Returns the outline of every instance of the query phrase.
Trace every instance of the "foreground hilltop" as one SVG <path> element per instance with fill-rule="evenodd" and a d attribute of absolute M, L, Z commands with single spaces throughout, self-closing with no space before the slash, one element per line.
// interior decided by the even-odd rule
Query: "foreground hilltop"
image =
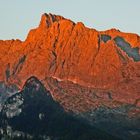
<path fill-rule="evenodd" d="M 74 117 L 73 115 L 66 112 L 64 110 L 58 103 L 54 101 L 49 91 L 47 91 L 41 82 L 35 77 L 30 77 L 26 82 L 21 92 L 17 93 L 11 97 L 6 101 L 4 106 L 1 112 L 0 113 L 0 139 L 17 140 L 72 140 L 70 139 L 77 140 L 85 140 L 89 139 L 96 140 L 120 140 L 120 139 L 109 134 L 108 133 L 94 127 L 89 124 L 84 120 L 83 119 Z"/>

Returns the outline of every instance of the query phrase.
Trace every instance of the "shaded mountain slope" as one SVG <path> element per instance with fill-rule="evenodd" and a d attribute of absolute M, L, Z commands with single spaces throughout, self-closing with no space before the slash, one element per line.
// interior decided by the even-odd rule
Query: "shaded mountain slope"
<path fill-rule="evenodd" d="M 1 119 L 1 138 L 5 138 L 9 140 L 16 139 L 37 139 L 44 140 L 42 139 L 61 140 L 85 140 L 89 139 L 96 140 L 116 140 L 119 138 L 116 138 L 98 129 L 93 127 L 90 125 L 84 120 L 79 118 L 79 119 L 74 117 L 70 114 L 66 113 L 60 105 L 52 99 L 50 92 L 46 90 L 42 84 L 37 78 L 33 77 L 29 78 L 31 79 L 28 79 L 24 86 L 22 91 L 14 95 L 8 99 L 4 106 L 0 115 Z"/>
<path fill-rule="evenodd" d="M 125 100 L 121 100 L 119 101 L 113 98 L 115 97 L 116 91 L 107 89 L 103 89 L 93 88 L 83 86 L 67 81 L 59 81 L 56 79 L 50 78 L 48 78 L 41 82 L 46 83 L 47 83 L 46 87 L 50 90 L 52 94 L 54 99 L 58 101 L 64 108 L 65 110 L 69 112 L 73 112 L 74 115 L 79 117 L 79 116 L 87 120 L 90 124 L 99 128 L 115 136 L 119 137 L 124 140 L 136 140 L 140 138 L 140 108 L 139 106 L 140 100 L 136 100 L 135 102 L 131 103 L 130 104 L 125 102 Z"/>

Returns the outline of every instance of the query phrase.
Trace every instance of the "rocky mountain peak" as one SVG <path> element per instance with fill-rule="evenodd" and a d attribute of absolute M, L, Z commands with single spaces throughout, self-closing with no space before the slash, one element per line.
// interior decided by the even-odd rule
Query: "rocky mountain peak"
<path fill-rule="evenodd" d="M 64 19 L 64 17 L 56 15 L 49 13 L 50 14 L 44 13 L 41 17 L 41 19 L 39 27 L 42 28 L 46 28 L 47 26 L 47 28 L 51 26 L 54 22 L 57 22 Z"/>

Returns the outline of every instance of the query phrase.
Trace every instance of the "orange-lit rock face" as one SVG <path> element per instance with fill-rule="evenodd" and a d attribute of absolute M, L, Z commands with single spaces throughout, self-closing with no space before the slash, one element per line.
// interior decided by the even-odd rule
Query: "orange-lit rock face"
<path fill-rule="evenodd" d="M 26 40 L 22 42 L 18 40 L 6 41 L 0 41 L 0 63 L 1 67 L 0 74 L 0 81 L 5 81 L 8 83 L 15 83 L 21 86 L 27 78 L 33 75 L 40 79 L 44 79 L 49 76 L 55 77 L 62 80 L 67 80 L 75 82 L 85 86 L 89 86 L 99 88 L 112 88 L 123 95 L 135 96 L 135 100 L 138 97 L 140 89 L 139 87 L 140 79 L 140 75 L 139 71 L 140 65 L 140 56 L 139 52 L 140 46 L 140 38 L 137 34 L 123 33 L 115 29 L 100 32 L 86 27 L 80 22 L 76 24 L 70 20 L 64 18 L 60 16 L 43 14 L 40 22 L 39 27 L 30 31 Z M 135 86 L 131 85 L 131 81 L 135 82 Z M 116 99 L 120 99 L 118 93 Z"/>

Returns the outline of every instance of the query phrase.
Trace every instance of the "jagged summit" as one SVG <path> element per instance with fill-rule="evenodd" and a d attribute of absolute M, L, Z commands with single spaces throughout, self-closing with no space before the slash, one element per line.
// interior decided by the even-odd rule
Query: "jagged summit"
<path fill-rule="evenodd" d="M 62 20 L 68 20 L 74 23 L 76 22 L 72 21 L 71 20 L 64 17 L 63 16 L 50 13 L 45 13 L 41 15 L 41 18 L 39 26 L 39 27 L 43 26 L 41 27 L 50 27 L 54 22 L 58 22 Z M 121 32 L 119 29 L 115 28 L 112 28 L 108 29 L 104 31 L 98 31 L 102 33 L 103 32 L 116 33 L 120 32 L 123 33 L 125 32 Z M 138 35 L 135 33 L 129 33 L 127 34 L 131 34 L 139 36 L 140 35 Z M 78 25 L 79 23 L 83 25 L 85 24 L 81 22 L 77 22 Z M 85 28 L 96 30 L 96 29 L 91 28 L 87 27 Z"/>
<path fill-rule="evenodd" d="M 56 15 L 49 13 L 50 14 L 44 13 L 41 17 L 41 21 L 40 22 L 39 27 L 43 27 L 41 28 L 45 27 L 49 27 L 55 22 L 57 22 L 64 19 L 64 17 L 57 15 Z"/>
<path fill-rule="evenodd" d="M 117 36 L 118 35 L 126 38 L 134 48 L 135 46 L 139 47 L 140 46 L 139 41 L 140 43 L 140 38 L 137 34 L 127 33 L 121 32 L 120 30 L 113 28 L 109 29 L 105 31 L 99 31 L 95 29 L 86 27 L 82 22 L 78 22 L 76 23 L 72 21 L 69 19 L 65 18 L 62 16 L 49 13 L 50 14 L 44 13 L 43 15 L 42 13 L 41 19 L 39 25 L 36 29 L 32 29 L 29 33 L 27 38 L 25 42 L 29 41 L 33 39 L 34 40 L 38 39 L 40 36 L 44 36 L 44 34 L 47 34 L 47 31 L 50 30 L 57 28 L 57 31 L 54 32 L 57 32 L 58 32 L 62 30 L 67 27 L 72 28 L 77 28 L 75 29 L 80 30 L 77 32 L 80 32 L 81 27 L 82 28 L 84 28 L 83 31 L 88 30 L 92 30 L 92 32 L 98 32 L 100 34 L 106 34 L 112 36 L 113 38 Z M 51 31 L 53 32 L 55 31 Z"/>

